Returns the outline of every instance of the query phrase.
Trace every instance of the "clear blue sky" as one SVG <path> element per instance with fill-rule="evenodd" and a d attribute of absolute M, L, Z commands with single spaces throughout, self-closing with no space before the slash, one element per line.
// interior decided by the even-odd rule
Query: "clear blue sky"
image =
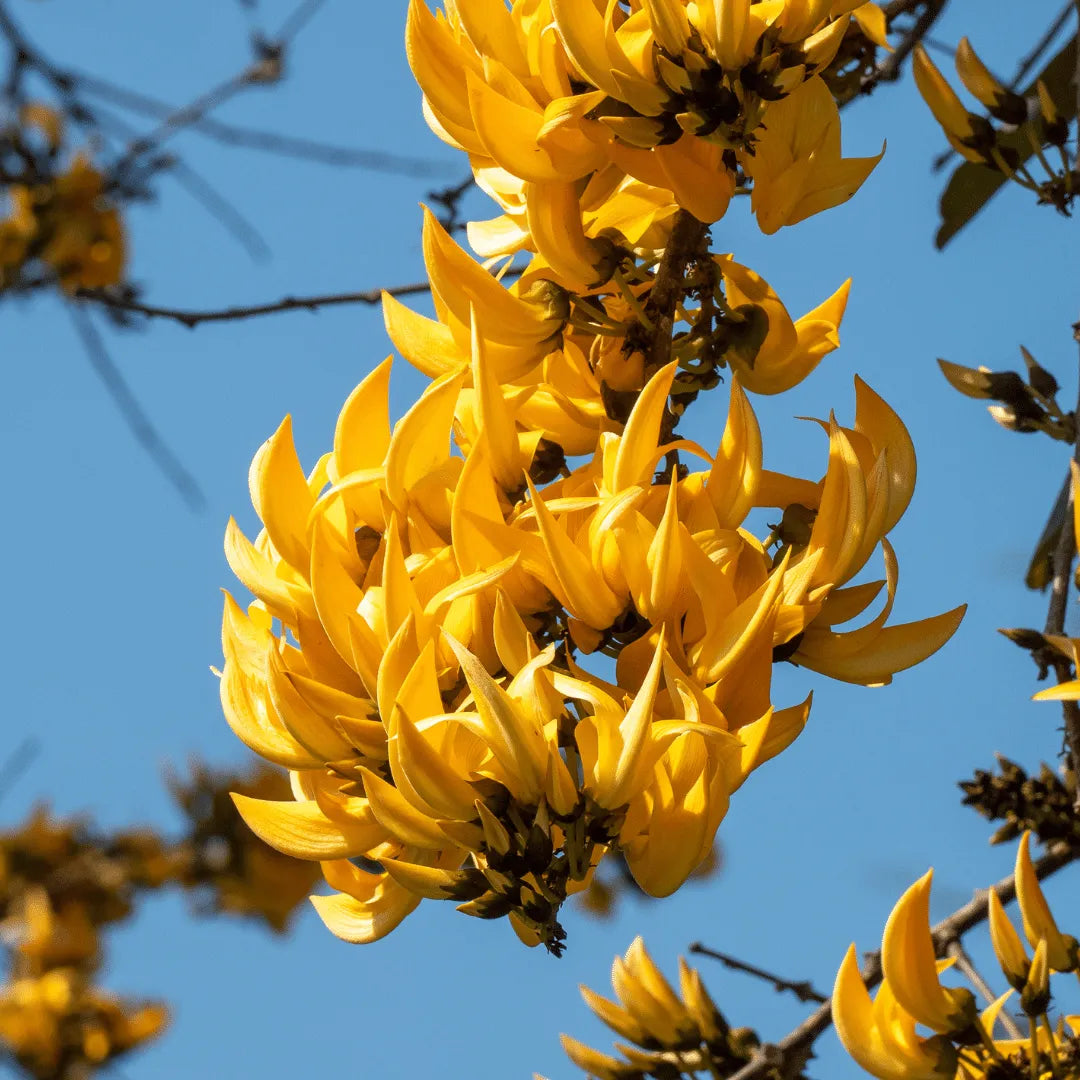
<path fill-rule="evenodd" d="M 913 618 L 969 602 L 969 616 L 944 652 L 884 690 L 842 686 L 786 666 L 777 670 L 777 701 L 793 703 L 814 687 L 815 708 L 801 741 L 745 785 L 721 830 L 727 867 L 721 879 L 654 905 L 628 903 L 610 924 L 569 915 L 570 948 L 562 961 L 520 947 L 506 925 L 482 923 L 428 902 L 387 940 L 363 949 L 337 942 L 308 911 L 285 940 L 228 919 L 191 921 L 179 896 L 155 900 L 113 938 L 107 983 L 120 992 L 166 997 L 176 1008 L 172 1032 L 122 1069 L 130 1080 L 212 1077 L 512 1077 L 577 1075 L 558 1048 L 560 1030 L 606 1048 L 611 1040 L 577 997 L 578 982 L 605 989 L 611 961 L 639 931 L 666 971 L 694 938 L 827 989 L 848 942 L 874 948 L 891 904 L 910 881 L 934 864 L 940 913 L 1009 870 L 1012 851 L 987 848 L 987 825 L 959 804 L 955 783 L 1001 750 L 1031 767 L 1057 750 L 1059 711 L 1027 701 L 1035 686 L 1029 659 L 994 632 L 997 626 L 1042 625 L 1045 601 L 1022 587 L 1023 566 L 1061 481 L 1066 455 L 1046 440 L 1008 435 L 942 381 L 933 360 L 1015 367 L 1022 342 L 1073 392 L 1076 357 L 1069 326 L 1080 313 L 1075 227 L 1010 190 L 942 255 L 931 247 L 941 180 L 928 172 L 942 136 L 907 80 L 844 112 L 847 152 L 872 155 L 888 137 L 885 159 L 853 202 L 772 237 L 761 237 L 740 205 L 715 229 L 716 245 L 765 274 L 797 316 L 854 276 L 842 345 L 797 392 L 759 403 L 769 467 L 814 472 L 824 460 L 824 439 L 795 414 L 853 416 L 852 376 L 859 372 L 908 422 L 921 460 L 915 501 L 893 536 L 902 566 L 896 618 Z M 289 411 L 306 464 L 325 449 L 346 393 L 389 351 L 378 310 L 353 307 L 188 330 L 167 324 L 107 336 L 110 350 L 149 413 L 208 494 L 207 510 L 191 514 L 137 448 L 87 364 L 62 305 L 44 298 L 0 308 L 6 403 L 0 428 L 7 526 L 0 533 L 8 612 L 2 626 L 8 747 L 35 732 L 43 752 L 0 807 L 3 822 L 19 820 L 35 798 L 49 798 L 60 812 L 90 811 L 104 824 L 179 825 L 160 779 L 162 763 L 195 753 L 216 764 L 244 760 L 220 713 L 211 665 L 219 662 L 220 586 L 233 586 L 220 543 L 228 514 L 254 528 L 245 482 L 250 456 Z M 181 189 L 164 180 L 159 203 L 132 214 L 133 278 L 146 283 L 149 302 L 198 308 L 392 284 L 421 278 L 418 203 L 432 182 L 276 159 L 183 136 L 177 148 L 263 231 L 274 257 L 256 264 Z M 286 84 L 250 94 L 221 111 L 221 118 L 330 141 L 424 156 L 444 165 L 446 184 L 464 175 L 464 162 L 426 130 L 402 45 L 404 2 L 329 2 L 292 49 Z M 236 71 L 244 55 L 248 14 L 224 0 L 168 4 L 11 0 L 29 33 L 57 59 L 178 103 Z M 1007 72 L 1061 5 L 953 2 L 935 35 L 954 44 L 966 31 L 989 63 Z M 731 1020 L 778 1038 L 805 1010 L 744 977 L 705 966 L 708 986 Z M 699 405 L 689 431 L 709 446 L 718 440 L 724 402 Z M 856 1076 L 830 1034 L 821 1040 L 814 1075 Z M 420 387 L 401 362 L 392 388 L 396 416 Z M 262 0 L 255 14 L 271 32 L 291 10 L 287 0 Z M 1049 895 L 1076 912 L 1076 873 L 1053 883 Z"/>

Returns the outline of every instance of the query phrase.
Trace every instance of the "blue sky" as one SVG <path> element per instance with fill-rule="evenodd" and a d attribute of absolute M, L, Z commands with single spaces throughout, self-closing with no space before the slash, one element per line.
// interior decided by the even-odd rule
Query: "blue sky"
<path fill-rule="evenodd" d="M 693 939 L 827 988 L 849 941 L 874 948 L 892 902 L 927 866 L 936 865 L 939 914 L 1008 871 L 1013 851 L 987 847 L 987 825 L 960 805 L 955 784 L 1001 751 L 1032 768 L 1057 751 L 1059 711 L 1032 702 L 1032 664 L 994 628 L 1043 624 L 1045 599 L 1022 588 L 1025 562 L 1065 472 L 1065 453 L 1047 440 L 1007 434 L 942 381 L 934 359 L 1015 368 L 1021 342 L 1074 394 L 1075 226 L 1010 189 L 943 254 L 931 247 L 941 180 L 928 171 L 943 139 L 907 79 L 844 112 L 845 149 L 871 155 L 888 139 L 884 160 L 853 202 L 772 237 L 761 237 L 741 205 L 714 229 L 715 244 L 762 272 L 797 316 L 854 276 L 842 346 L 793 394 L 757 401 L 769 468 L 821 472 L 825 440 L 795 415 L 854 415 L 853 375 L 858 372 L 906 419 L 920 456 L 919 488 L 893 538 L 901 565 L 898 620 L 970 604 L 965 623 L 945 651 L 883 690 L 842 686 L 790 667 L 778 668 L 776 700 L 794 703 L 812 686 L 816 704 L 804 737 L 739 791 L 721 831 L 727 865 L 720 879 L 652 905 L 630 901 L 608 924 L 569 914 L 570 949 L 561 961 L 520 947 L 506 925 L 482 923 L 428 902 L 387 940 L 363 949 L 338 943 L 308 911 L 285 940 L 227 919 L 193 921 L 176 895 L 154 900 L 112 939 L 107 983 L 119 992 L 166 997 L 176 1009 L 173 1031 L 122 1069 L 127 1078 L 346 1076 L 574 1077 L 557 1043 L 560 1030 L 605 1048 L 611 1040 L 577 997 L 578 982 L 605 989 L 611 961 L 639 932 L 665 971 Z M 221 718 L 211 666 L 219 661 L 220 587 L 233 587 L 220 542 L 228 515 L 254 528 L 245 482 L 251 455 L 289 411 L 306 464 L 328 446 L 337 410 L 351 388 L 390 351 L 377 308 L 347 307 L 188 330 L 167 323 L 107 336 L 108 346 L 147 411 L 207 494 L 206 510 L 192 514 L 138 449 L 85 360 L 63 305 L 45 297 L 0 309 L 7 405 L 0 429 L 9 524 L 0 534 L 10 612 L 0 632 L 7 676 L 6 743 L 37 734 L 42 753 L 0 807 L 3 822 L 19 820 L 36 798 L 115 826 L 144 821 L 172 830 L 180 824 L 161 782 L 162 763 L 197 754 L 214 763 L 242 762 L 245 754 Z M 131 214 L 132 272 L 154 304 L 209 308 L 421 279 L 418 205 L 432 181 L 329 168 L 226 148 L 187 133 L 175 146 L 264 233 L 273 258 L 255 263 L 176 185 L 163 179 L 160 202 Z M 417 155 L 438 164 L 448 185 L 465 174 L 465 162 L 427 131 L 402 46 L 404 3 L 328 2 L 294 45 L 283 86 L 252 92 L 221 110 L 222 119 L 338 143 Z M 59 61 L 179 103 L 235 72 L 244 59 L 250 17 L 239 4 L 201 0 L 182 5 L 11 1 L 28 32 Z M 1058 10 L 1057 0 L 1020 5 L 954 0 L 935 35 L 953 44 L 966 32 L 989 64 L 1006 72 Z M 777 1039 L 806 1009 L 745 977 L 704 966 L 708 987 L 731 1020 Z M 715 445 L 725 412 L 722 399 L 697 405 L 687 434 Z M 827 1034 L 812 1074 L 858 1075 Z M 401 363 L 395 368 L 392 409 L 399 416 L 421 384 Z M 1076 910 L 1077 875 L 1066 872 L 1047 889 L 1063 910 Z M 285 0 L 261 0 L 256 19 L 271 32 L 291 10 Z"/>

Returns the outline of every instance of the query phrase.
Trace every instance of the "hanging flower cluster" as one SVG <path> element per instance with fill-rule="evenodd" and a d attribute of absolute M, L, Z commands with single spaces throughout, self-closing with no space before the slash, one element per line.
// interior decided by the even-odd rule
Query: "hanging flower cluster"
<path fill-rule="evenodd" d="M 858 1064 L 872 1075 L 885 1080 L 942 1080 L 954 1077 L 1074 1077 L 1080 1067 L 1080 1016 L 1066 1016 L 1051 1024 L 1051 974 L 1080 971 L 1080 955 L 1076 939 L 1060 932 L 1041 890 L 1029 851 L 1030 833 L 1024 833 L 1019 844 L 1015 876 L 1023 933 L 1033 951 L 1031 957 L 994 889 L 989 892 L 989 928 L 994 952 L 1006 981 L 1012 988 L 979 1012 L 971 990 L 941 985 L 939 975 L 953 965 L 951 960 L 936 961 L 936 945 L 929 924 L 929 899 L 932 870 L 907 890 L 893 910 L 885 928 L 881 957 L 884 981 L 872 1001 L 860 975 L 854 944 L 850 947 L 837 976 L 833 1000 L 833 1015 L 839 1039 Z M 1021 1027 L 1004 1007 L 1017 992 L 1023 1017 Z M 933 1034 L 918 1034 L 919 1025 Z"/>
<path fill-rule="evenodd" d="M 755 191 L 828 168 L 839 139 L 835 108 L 804 52 L 843 32 L 852 4 L 797 3 L 685 5 L 675 0 L 598 9 L 591 0 L 526 3 L 459 1 L 437 16 L 413 4 L 408 45 L 433 117 L 453 124 L 482 184 L 519 184 L 528 225 L 506 249 L 532 244 L 537 252 L 510 286 L 464 251 L 428 212 L 422 242 L 437 317 L 428 320 L 387 296 L 385 322 L 397 351 L 433 381 L 396 424 L 388 412 L 389 358 L 360 383 L 340 412 L 331 449 L 305 474 L 287 420 L 255 455 L 249 485 L 263 529 L 253 543 L 230 521 L 225 549 L 234 574 L 257 598 L 247 609 L 226 598 L 220 694 L 229 723 L 247 746 L 292 771 L 293 801 L 235 799 L 255 834 L 289 855 L 319 861 L 334 894 L 312 898 L 331 931 L 355 943 L 383 937 L 425 898 L 456 900 L 469 915 L 509 918 L 522 941 L 560 950 L 559 906 L 586 886 L 604 853 L 620 851 L 641 888 L 656 897 L 673 893 L 709 854 L 732 792 L 802 731 L 811 702 L 775 709 L 770 694 L 772 664 L 783 659 L 845 681 L 878 685 L 934 652 L 955 630 L 963 610 L 889 627 L 898 564 L 886 538 L 912 497 L 916 463 L 907 430 L 886 403 L 858 379 L 854 423 L 821 422 L 827 445 L 820 480 L 787 476 L 764 469 L 761 433 L 747 393 L 778 393 L 800 382 L 836 345 L 848 286 L 796 321 L 767 283 L 730 256 L 709 251 L 706 222 L 720 216 L 679 192 L 653 185 L 635 202 L 621 127 L 598 117 L 665 124 L 670 94 L 656 80 L 675 69 L 716 83 L 736 104 L 710 131 L 695 121 L 676 145 L 701 167 L 670 166 L 701 196 L 728 183 L 724 153 L 765 161 L 768 138 L 798 132 L 778 173 L 755 173 Z M 580 170 L 542 177 L 493 147 L 504 136 L 543 158 L 548 138 L 517 113 L 549 113 L 555 145 L 580 150 Z M 719 384 L 729 371 L 727 420 L 718 446 L 702 447 L 675 433 L 689 403 Z M 744 526 L 753 507 L 776 507 L 780 521 L 763 540 Z M 829 180 L 831 197 L 802 205 L 808 214 L 850 195 L 868 169 L 854 181 Z M 881 546 L 885 580 L 850 584 Z M 884 608 L 854 631 L 836 629 L 863 615 L 884 589 Z M 663 160 L 666 141 L 633 152 Z M 763 74 L 750 92 L 748 80 L 752 56 Z M 634 76 L 620 65 L 636 40 Z M 578 198 L 584 181 L 598 218 Z M 590 654 L 615 660 L 589 671 Z"/>
<path fill-rule="evenodd" d="M 55 110 L 37 103 L 22 107 L 19 125 L 0 132 L 0 167 L 8 208 L 8 216 L 0 221 L 0 290 L 27 286 L 34 273 L 43 271 L 69 294 L 81 288 L 101 288 L 122 280 L 126 259 L 126 241 L 121 219 L 106 190 L 106 180 L 82 151 L 65 160 L 63 120 Z"/>

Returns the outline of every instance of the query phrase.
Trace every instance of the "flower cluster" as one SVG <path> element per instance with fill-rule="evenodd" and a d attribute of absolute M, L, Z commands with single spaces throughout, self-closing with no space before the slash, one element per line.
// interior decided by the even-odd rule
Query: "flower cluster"
<path fill-rule="evenodd" d="M 1066 1016 L 1050 1024 L 1051 974 L 1080 971 L 1080 955 L 1076 939 L 1060 932 L 1041 890 L 1029 851 L 1030 833 L 1022 834 L 1014 874 L 1024 936 L 1034 952 L 1030 955 L 994 889 L 989 892 L 989 928 L 995 955 L 1010 989 L 979 1012 L 973 995 L 967 988 L 942 986 L 939 976 L 954 963 L 935 959 L 937 945 L 929 927 L 929 899 L 932 870 L 907 890 L 893 910 L 885 928 L 881 957 L 884 979 L 872 1001 L 860 975 L 854 945 L 849 949 L 837 976 L 833 1000 L 833 1016 L 841 1043 L 863 1069 L 882 1080 L 934 1080 L 988 1076 L 1012 1077 L 1075 1076 L 1080 1065 L 1080 1016 Z M 1024 1033 L 1004 1007 L 1015 992 L 1027 1026 Z M 933 1033 L 925 1036 L 917 1032 L 919 1024 Z M 999 1024 L 1007 1037 L 994 1036 Z"/>
<path fill-rule="evenodd" d="M 478 183 L 504 210 L 500 219 L 469 225 L 469 241 L 480 254 L 493 255 L 524 249 L 539 252 L 557 272 L 570 256 L 594 268 L 583 281 L 604 280 L 611 242 L 660 246 L 678 208 L 709 224 L 723 217 L 739 184 L 753 182 L 753 207 L 762 230 L 769 234 L 851 197 L 880 158 L 842 159 L 837 105 L 819 74 L 835 57 L 853 16 L 875 41 L 885 45 L 885 18 L 876 4 L 847 0 L 790 0 L 760 5 L 747 0 L 641 0 L 603 5 L 577 0 L 541 0 L 537 3 L 447 2 L 445 13 L 431 14 L 423 0 L 411 0 L 406 41 L 410 65 L 424 93 L 425 116 L 436 135 L 468 153 Z M 573 246 L 552 224 L 574 219 Z"/>
<path fill-rule="evenodd" d="M 571 1061 L 597 1080 L 643 1080 L 647 1077 L 693 1075 L 706 1071 L 711 1075 L 732 1075 L 753 1058 L 760 1042 L 754 1030 L 744 1027 L 733 1028 L 711 999 L 697 970 L 679 958 L 679 990 L 678 994 L 660 972 L 638 936 L 623 957 L 617 957 L 612 968 L 612 984 L 617 1000 L 612 1002 L 582 985 L 581 992 L 588 1006 L 604 1024 L 633 1045 L 618 1044 L 625 1061 L 587 1046 L 564 1034 L 561 1043 Z"/>
<path fill-rule="evenodd" d="M 81 151 L 64 160 L 63 123 L 59 115 L 45 105 L 33 104 L 22 107 L 19 126 L 0 132 L 0 168 L 9 209 L 7 217 L 0 221 L 0 290 L 27 286 L 35 271 L 43 272 L 67 292 L 113 285 L 122 279 L 126 260 L 126 241 L 120 215 L 107 194 L 105 178 Z M 15 163 L 10 169 L 7 164 L 9 157 Z"/>
<path fill-rule="evenodd" d="M 662 159 L 669 142 L 631 148 L 616 119 L 667 124 L 644 110 L 650 76 L 692 72 L 732 97 L 734 113 L 707 131 L 695 120 L 676 144 L 680 154 L 704 155 L 699 171 L 672 165 L 702 199 L 725 184 L 724 151 L 760 161 L 786 121 L 800 134 L 779 173 L 815 177 L 839 142 L 833 99 L 808 72 L 807 36 L 826 51 L 845 28 L 851 4 L 684 5 L 676 0 L 597 9 L 591 0 L 528 4 L 458 0 L 442 17 L 414 3 L 407 40 L 432 116 L 459 133 L 481 184 L 523 184 L 525 214 L 534 254 L 512 285 L 468 254 L 428 212 L 422 240 L 436 317 L 429 320 L 386 296 L 385 323 L 396 350 L 432 381 L 402 418 L 390 421 L 390 358 L 364 379 L 341 408 L 331 449 L 305 474 L 287 420 L 254 457 L 249 486 L 263 529 L 252 542 L 230 521 L 225 554 L 255 603 L 225 602 L 221 696 L 228 722 L 248 747 L 292 772 L 293 800 L 235 799 L 251 829 L 285 854 L 320 862 L 334 894 L 312 898 L 331 931 L 352 942 L 370 942 L 393 930 L 424 898 L 456 900 L 469 915 L 509 918 L 522 941 L 561 949 L 560 904 L 586 887 L 605 852 L 619 852 L 646 893 L 668 896 L 708 857 L 732 792 L 802 731 L 811 702 L 775 709 L 770 692 L 772 664 L 786 660 L 848 682 L 879 685 L 941 647 L 963 611 L 889 627 L 898 564 L 886 538 L 912 497 L 916 462 L 907 429 L 884 401 L 858 379 L 854 423 L 820 422 L 828 444 L 820 480 L 765 470 L 761 434 L 748 393 L 778 393 L 800 382 L 836 345 L 848 286 L 796 321 L 765 281 L 729 255 L 710 252 L 705 221 L 719 216 L 681 191 L 653 186 L 634 204 L 621 158 L 633 152 Z M 540 178 L 512 153 L 481 155 L 478 138 L 522 138 L 542 158 L 550 140 L 518 112 L 548 111 L 554 148 L 582 156 L 582 172 Z M 675 429 L 690 402 L 719 384 L 729 372 L 726 426 L 715 448 L 680 438 Z M 776 508 L 779 520 L 765 539 L 745 527 L 754 507 Z M 620 225 L 602 237 L 582 215 L 582 181 L 603 221 Z M 885 580 L 851 584 L 880 545 Z M 856 630 L 836 629 L 863 615 L 884 590 L 884 608 Z M 636 40 L 637 76 L 620 66 Z M 807 213 L 835 204 L 833 198 L 804 204 Z M 648 98 L 668 110 L 669 90 Z M 588 670 L 588 655 L 615 660 Z M 640 228 L 625 227 L 632 204 Z"/>

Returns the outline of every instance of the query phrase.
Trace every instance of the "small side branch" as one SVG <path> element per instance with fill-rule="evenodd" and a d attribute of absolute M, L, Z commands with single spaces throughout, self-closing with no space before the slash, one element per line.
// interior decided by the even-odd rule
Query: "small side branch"
<path fill-rule="evenodd" d="M 786 1076 L 791 1067 L 800 1067 L 810 1058 L 812 1045 L 832 1024 L 832 1007 L 830 999 L 776 1044 L 764 1044 L 749 1062 L 731 1076 L 728 1080 L 757 1080 L 775 1068 Z M 948 946 L 988 918 L 989 889 L 977 893 L 972 900 L 933 927 L 932 934 L 938 954 L 944 953 Z M 1066 845 L 1058 845 L 1034 863 L 1036 877 L 1041 881 L 1080 857 L 1080 850 Z M 878 986 L 883 976 L 880 951 L 867 954 L 860 974 L 869 989 Z M 1015 877 L 1011 875 L 992 886 L 1004 905 L 1016 897 Z"/>
<path fill-rule="evenodd" d="M 914 24 L 904 35 L 889 55 L 881 62 L 862 88 L 866 90 L 880 82 L 895 81 L 900 77 L 903 64 L 914 48 L 929 32 L 945 8 L 947 0 L 927 0 L 926 5 Z M 912 11 L 916 5 L 905 3 L 898 5 L 892 5 L 886 11 L 887 17 L 891 19 L 900 14 Z"/>
<path fill-rule="evenodd" d="M 717 960 L 729 969 L 742 972 L 772 984 L 778 992 L 792 992 L 801 1002 L 814 1002 L 823 1003 L 828 1000 L 827 996 L 817 991 L 809 981 L 792 981 L 776 975 L 761 968 L 707 947 L 698 941 L 690 945 L 688 951 L 694 954 L 707 956 Z"/>

